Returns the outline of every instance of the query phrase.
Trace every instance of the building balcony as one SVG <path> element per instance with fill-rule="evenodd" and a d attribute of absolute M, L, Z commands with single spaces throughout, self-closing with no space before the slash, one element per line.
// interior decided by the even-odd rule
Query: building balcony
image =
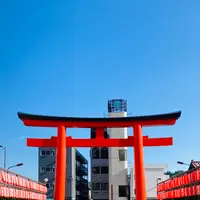
<path fill-rule="evenodd" d="M 77 167 L 76 168 L 76 172 L 78 175 L 82 175 L 87 176 L 88 174 L 88 168 L 82 165 L 76 165 Z"/>
<path fill-rule="evenodd" d="M 82 164 L 88 164 L 88 160 L 77 150 L 76 151 L 76 160 L 80 162 Z"/>
<path fill-rule="evenodd" d="M 84 186 L 87 188 L 88 188 L 88 180 L 84 178 L 79 179 L 81 180 L 76 180 L 77 186 L 81 186 L 79 185 Z"/>

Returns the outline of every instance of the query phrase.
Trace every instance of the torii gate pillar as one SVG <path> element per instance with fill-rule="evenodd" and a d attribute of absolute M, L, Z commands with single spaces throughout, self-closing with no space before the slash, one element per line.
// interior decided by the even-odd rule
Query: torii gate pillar
<path fill-rule="evenodd" d="M 141 125 L 137 125 L 133 128 L 134 134 L 134 152 L 135 174 L 138 174 L 135 177 L 136 195 L 137 199 L 140 200 L 146 200 L 146 192 L 145 175 L 144 161 L 144 157 L 143 142 L 142 129 Z"/>
<path fill-rule="evenodd" d="M 59 126 L 58 127 L 58 136 L 56 148 L 56 174 L 61 174 L 57 176 L 55 176 L 55 185 L 54 196 L 56 200 L 59 199 L 57 200 L 65 199 L 65 184 L 62 184 L 66 182 L 66 145 L 66 130 L 65 126 L 61 125 Z"/>

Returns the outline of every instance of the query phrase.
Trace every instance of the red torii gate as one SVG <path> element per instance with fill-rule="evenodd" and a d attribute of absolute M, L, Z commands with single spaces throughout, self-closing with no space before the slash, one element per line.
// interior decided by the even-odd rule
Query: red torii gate
<path fill-rule="evenodd" d="M 150 138 L 147 136 L 142 136 L 142 127 L 153 126 L 174 125 L 176 121 L 181 115 L 181 111 L 172 113 L 146 116 L 130 117 L 104 118 L 88 118 L 66 117 L 45 116 L 41 115 L 37 115 L 22 113 L 18 112 L 18 116 L 23 122 L 25 126 L 46 127 L 55 127 L 58 129 L 58 133 L 56 137 L 52 137 L 49 139 L 41 139 L 27 138 L 27 146 L 38 147 L 56 147 L 56 164 L 55 185 L 54 196 L 55 200 L 65 200 L 65 190 L 66 168 L 66 147 L 130 147 L 130 146 L 134 147 L 134 156 L 135 174 L 136 196 L 136 200 L 146 200 L 146 189 L 145 178 L 144 159 L 143 146 L 167 146 L 172 145 L 173 141 L 173 137 L 165 138 Z M 134 136 L 130 136 L 126 139 L 104 139 L 104 128 L 119 128 L 121 127 L 133 127 L 134 132 Z M 72 137 L 66 136 L 66 128 L 96 128 L 96 139 L 72 139 Z"/>

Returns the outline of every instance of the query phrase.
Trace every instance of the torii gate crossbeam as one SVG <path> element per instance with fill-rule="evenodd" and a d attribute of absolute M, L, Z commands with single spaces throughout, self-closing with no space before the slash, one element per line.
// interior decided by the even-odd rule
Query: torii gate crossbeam
<path fill-rule="evenodd" d="M 130 146 L 134 147 L 135 178 L 136 192 L 136 200 L 146 200 L 145 170 L 144 169 L 144 159 L 143 146 L 163 146 L 172 145 L 172 138 L 148 138 L 148 136 L 142 136 L 142 126 L 151 126 L 174 125 L 177 119 L 181 116 L 180 110 L 179 112 L 157 115 L 144 116 L 134 117 L 112 118 L 84 118 L 62 117 L 49 116 L 35 115 L 23 113 L 18 113 L 18 117 L 23 121 L 24 125 L 28 126 L 45 127 L 57 127 L 58 131 L 57 137 L 51 137 L 51 139 L 35 139 L 31 138 L 27 139 L 27 145 L 37 147 L 56 147 L 56 177 L 54 196 L 55 200 L 65 200 L 65 190 L 66 168 L 66 147 L 93 147 L 97 146 L 102 147 L 123 147 Z M 131 136 L 126 139 L 104 139 L 104 128 L 117 128 L 119 127 L 133 127 L 134 132 L 134 136 Z M 66 136 L 66 128 L 96 128 L 96 139 L 74 139 Z"/>

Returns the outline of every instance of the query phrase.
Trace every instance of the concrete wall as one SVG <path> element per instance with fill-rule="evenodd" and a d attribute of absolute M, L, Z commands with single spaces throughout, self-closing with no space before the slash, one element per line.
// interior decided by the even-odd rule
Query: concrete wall
<path fill-rule="evenodd" d="M 92 168 L 94 167 L 98 167 L 107 166 L 109 171 L 109 167 L 108 158 L 101 158 L 101 153 L 102 148 L 98 148 L 100 156 L 100 158 L 98 159 L 96 159 L 92 158 L 92 150 L 97 148 L 91 148 L 90 157 L 91 155 L 91 182 L 94 183 L 108 183 L 109 180 L 108 175 L 109 174 L 93 174 L 92 172 Z M 104 200 L 108 200 L 108 190 L 102 190 L 102 189 L 100 185 L 100 190 L 94 190 L 93 186 L 91 192 L 92 199 L 96 200 L 96 199 L 100 200 L 100 199 Z M 106 128 L 104 134 L 107 133 L 107 129 Z M 94 133 L 93 138 L 96 133 L 94 130 L 93 133 Z M 91 137 L 92 139 L 92 129 L 91 131 Z"/>
<path fill-rule="evenodd" d="M 74 148 L 71 148 L 67 149 L 67 174 L 66 181 L 67 179 L 66 190 L 66 197 L 71 197 L 75 199 L 76 197 L 76 149 Z"/>
<path fill-rule="evenodd" d="M 42 150 L 51 150 L 55 152 L 55 148 L 39 148 L 38 155 L 38 181 L 45 183 L 44 179 L 47 178 L 48 180 L 47 184 L 49 184 L 48 192 L 47 194 L 47 198 L 53 198 L 54 194 L 54 190 L 53 186 L 55 181 L 54 176 L 55 176 L 55 172 L 51 171 L 47 172 L 41 172 L 40 170 L 42 166 L 50 166 L 55 168 L 55 155 L 48 155 L 42 156 L 41 153 Z M 68 148 L 66 149 L 67 157 L 67 168 L 66 183 L 67 181 L 66 188 L 66 196 L 68 197 L 72 197 L 72 196 L 76 197 L 76 159 L 75 148 Z"/>
<path fill-rule="evenodd" d="M 92 171 L 92 167 L 91 170 L 91 182 L 94 183 L 100 182 L 100 183 L 104 182 L 108 182 L 108 174 L 93 174 Z M 108 191 L 98 190 L 96 190 L 96 191 L 92 189 L 92 198 L 95 199 L 108 199 Z M 108 159 L 91 159 L 91 166 L 93 167 L 98 166 L 102 167 L 100 166 L 108 166 Z M 100 147 L 99 149 L 101 149 Z"/>
<path fill-rule="evenodd" d="M 156 199 L 157 193 L 157 183 L 159 183 L 161 181 L 165 180 L 169 178 L 169 176 L 164 175 L 164 172 L 167 171 L 168 165 L 166 164 L 161 165 L 157 164 L 158 165 L 154 164 L 150 165 L 145 165 L 146 184 L 147 198 L 148 199 Z M 131 199 L 135 199 L 135 191 L 134 193 L 135 186 L 134 169 L 132 166 L 131 171 L 131 178 L 130 185 Z M 159 180 L 160 179 L 162 180 Z"/>
<path fill-rule="evenodd" d="M 111 192 L 114 200 L 127 200 L 127 197 L 119 197 L 119 185 L 128 185 L 127 175 L 128 173 L 128 166 L 127 155 L 126 157 L 126 161 L 120 161 L 119 158 L 119 149 L 123 149 L 128 150 L 126 149 L 128 148 L 109 148 L 109 199 L 111 200 Z M 109 131 L 110 138 L 127 138 L 127 128 L 110 128 Z M 109 113 L 109 117 L 126 117 L 128 113 L 124 112 L 120 112 L 122 113 Z M 111 186 L 114 189 L 112 190 L 111 191 Z M 127 152 L 126 150 L 126 154 L 128 153 Z"/>

